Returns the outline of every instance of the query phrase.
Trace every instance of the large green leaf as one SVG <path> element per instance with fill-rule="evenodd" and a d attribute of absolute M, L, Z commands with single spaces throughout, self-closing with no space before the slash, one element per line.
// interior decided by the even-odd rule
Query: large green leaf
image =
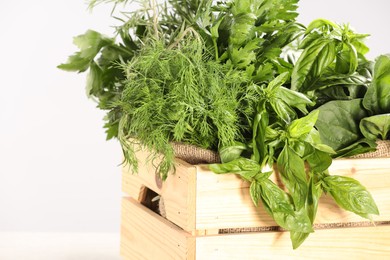
<path fill-rule="evenodd" d="M 288 126 L 287 131 L 290 137 L 295 138 L 299 138 L 311 132 L 318 118 L 319 112 L 317 109 L 306 116 L 295 120 Z"/>
<path fill-rule="evenodd" d="M 307 114 L 308 112 L 306 107 L 309 106 L 313 106 L 314 102 L 311 100 L 305 95 L 301 93 L 281 86 L 275 94 L 275 97 L 279 99 L 284 101 L 285 103 L 291 107 L 295 107 L 301 111 L 303 113 Z"/>
<path fill-rule="evenodd" d="M 294 211 L 294 207 L 290 200 L 289 195 L 280 188 L 274 183 L 268 179 L 260 183 L 260 189 L 261 195 L 261 199 L 265 208 L 274 219 L 278 225 L 288 230 L 293 231 L 308 233 L 313 232 L 311 222 L 303 207 L 300 211 Z"/>
<path fill-rule="evenodd" d="M 106 37 L 101 34 L 97 32 L 92 30 L 88 30 L 85 34 L 78 36 L 74 38 L 74 44 L 81 50 L 68 58 L 67 63 L 62 64 L 58 66 L 58 68 L 69 71 L 77 71 L 82 72 L 88 69 L 91 62 L 103 47 L 113 44 L 114 40 L 111 38 Z"/>
<path fill-rule="evenodd" d="M 355 142 L 361 138 L 359 127 L 360 120 L 367 115 L 365 110 L 363 109 L 361 99 L 353 99 L 355 100 L 341 101 L 331 101 L 319 107 L 318 110 L 320 111 L 319 116 L 315 125 L 319 131 L 322 142 L 331 147 L 336 151 L 345 147 Z"/>
<path fill-rule="evenodd" d="M 249 181 L 251 181 L 257 174 L 261 173 L 262 168 L 261 168 L 260 164 L 253 160 L 252 160 L 242 157 L 239 158 L 234 160 L 226 163 L 218 164 L 210 164 L 209 167 L 214 173 L 221 174 L 227 174 L 232 173 L 237 174 L 241 176 L 245 179 Z"/>
<path fill-rule="evenodd" d="M 380 139 L 387 140 L 385 139 L 390 139 L 390 112 L 389 114 L 385 114 L 377 115 L 369 117 L 362 119 L 360 123 L 360 127 L 361 131 L 365 137 L 372 140 Z"/>
<path fill-rule="evenodd" d="M 326 191 L 330 193 L 339 206 L 345 209 L 363 217 L 371 220 L 371 214 L 379 215 L 379 211 L 370 193 L 356 180 L 352 178 L 344 176 L 328 176 L 323 179 L 325 186 Z"/>
<path fill-rule="evenodd" d="M 320 40 L 313 41 L 311 45 L 303 51 L 293 69 L 291 79 L 291 87 L 293 90 L 297 90 L 301 92 L 306 92 L 316 81 L 322 74 L 327 67 L 334 61 L 336 53 L 336 45 L 334 40 L 330 39 L 318 39 Z"/>
<path fill-rule="evenodd" d="M 304 162 L 299 155 L 294 152 L 288 145 L 285 145 L 277 160 L 277 166 L 282 178 L 283 182 L 290 193 L 293 199 L 295 207 L 299 209 L 303 207 L 306 199 L 308 188 L 305 169 Z"/>
<path fill-rule="evenodd" d="M 369 87 L 365 96 L 363 102 L 364 107 L 369 110 L 373 114 L 379 114 L 390 113 L 390 54 L 388 55 L 382 55 L 378 57 L 375 64 L 372 84 Z"/>

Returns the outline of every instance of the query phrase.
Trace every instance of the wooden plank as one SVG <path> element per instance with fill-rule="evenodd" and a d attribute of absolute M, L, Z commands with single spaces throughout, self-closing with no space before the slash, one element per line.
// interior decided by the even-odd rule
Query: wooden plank
<path fill-rule="evenodd" d="M 231 174 L 219 175 L 215 174 L 208 169 L 207 165 L 197 165 L 197 179 L 196 220 L 196 229 L 203 229 L 230 228 L 250 227 L 269 226 L 275 226 L 276 224 L 269 215 L 262 207 L 256 208 L 254 206 L 249 193 L 249 183 L 244 181 L 238 176 Z"/>
<path fill-rule="evenodd" d="M 121 254 L 123 258 L 128 260 L 149 259 L 195 259 L 195 238 L 175 225 L 159 216 L 140 204 L 136 200 L 129 198 L 123 198 L 122 202 L 121 245 Z"/>
<path fill-rule="evenodd" d="M 195 230 L 195 221 L 196 179 L 196 168 L 193 166 L 181 160 L 176 160 L 176 170 L 175 174 L 170 175 L 164 183 L 156 179 L 155 174 L 155 170 L 151 163 L 139 163 L 139 174 L 134 174 L 129 171 L 128 167 L 124 167 L 122 171 L 122 190 L 131 197 L 137 198 L 140 203 L 141 199 L 140 195 L 143 187 L 147 187 L 163 197 L 167 219 L 186 230 L 191 232 Z M 140 162 L 147 162 L 147 152 L 138 152 L 137 156 Z"/>
<path fill-rule="evenodd" d="M 235 175 L 217 175 L 210 171 L 207 165 L 191 165 L 177 159 L 176 168 L 176 174 L 168 177 L 167 181 L 160 186 L 156 183 L 153 166 L 149 164 L 140 164 L 140 175 L 132 175 L 127 168 L 123 168 L 123 191 L 140 200 L 141 188 L 146 187 L 153 190 L 163 197 L 168 219 L 192 234 L 215 233 L 217 229 L 268 226 L 275 226 L 276 224 L 260 205 L 259 209 L 253 206 L 249 193 L 249 184 Z M 374 216 L 374 221 L 390 221 L 390 196 L 388 196 L 388 187 L 390 187 L 390 158 L 371 158 L 369 159 L 346 159 L 334 160 L 330 169 L 330 175 L 341 175 L 353 177 L 366 186 L 377 203 L 380 211 L 380 216 Z M 341 223 L 366 221 L 361 217 L 341 209 L 337 205 L 329 195 L 321 198 L 316 220 L 317 224 Z M 147 153 L 141 151 L 138 155 L 140 162 L 147 162 Z"/>
<path fill-rule="evenodd" d="M 270 226 L 277 225 L 261 206 L 258 208 L 254 208 L 249 192 L 249 183 L 242 181 L 239 177 L 230 174 L 224 175 L 218 175 L 213 173 L 209 170 L 207 165 L 197 165 L 197 196 L 196 229 L 232 228 Z M 390 221 L 390 198 L 389 194 L 390 180 L 390 158 L 381 158 L 379 159 L 353 159 L 335 160 L 330 168 L 330 175 L 342 175 L 352 177 L 361 182 L 370 192 L 378 205 L 380 212 L 380 216 L 374 216 L 374 221 Z M 337 223 L 338 222 L 345 223 L 349 222 L 366 221 L 363 218 L 340 208 L 329 195 L 321 198 L 316 220 L 317 224 Z"/>
<path fill-rule="evenodd" d="M 255 259 L 385 259 L 390 259 L 390 225 L 385 225 L 374 227 L 340 228 L 316 230 L 297 250 L 293 250 L 291 244 L 288 232 L 254 232 L 248 233 L 193 236 L 141 205 L 135 200 L 124 197 L 122 207 L 121 254 L 125 260 L 150 259 L 216 260 Z"/>
<path fill-rule="evenodd" d="M 249 259 L 253 260 L 260 259 L 328 259 L 336 260 L 353 259 L 390 259 L 390 226 L 376 226 L 378 227 L 346 228 L 340 228 L 324 230 L 318 230 L 309 236 L 307 240 L 297 249 L 293 251 L 288 232 L 268 232 L 210 236 L 196 237 L 196 259 L 201 260 L 224 260 Z"/>

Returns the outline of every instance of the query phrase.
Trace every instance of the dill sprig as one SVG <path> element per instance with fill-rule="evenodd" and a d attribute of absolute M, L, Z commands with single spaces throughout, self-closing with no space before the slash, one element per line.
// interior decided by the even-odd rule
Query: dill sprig
<path fill-rule="evenodd" d="M 251 109 L 244 109 L 240 101 L 246 92 L 245 87 L 246 76 L 241 72 L 235 71 L 231 66 L 217 62 L 211 58 L 203 42 L 191 34 L 187 34 L 177 46 L 170 48 L 162 41 L 150 38 L 138 55 L 122 66 L 126 75 L 125 85 L 120 102 L 117 103 L 122 112 L 122 123 L 119 130 L 119 139 L 126 150 L 125 155 L 126 160 L 136 167 L 134 156 L 134 148 L 128 140 L 134 138 L 151 151 L 155 157 L 159 154 L 163 155 L 162 162 L 157 168 L 163 178 L 167 177 L 168 172 L 173 169 L 174 153 L 170 143 L 173 141 L 186 143 L 217 151 L 219 146 L 230 146 L 237 140 L 245 140 L 244 133 L 249 130 L 249 124 L 242 122 L 241 118 L 250 118 Z"/>

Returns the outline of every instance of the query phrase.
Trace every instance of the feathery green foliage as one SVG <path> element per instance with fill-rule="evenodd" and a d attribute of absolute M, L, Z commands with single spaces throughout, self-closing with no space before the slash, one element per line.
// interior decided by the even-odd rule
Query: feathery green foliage
<path fill-rule="evenodd" d="M 208 149 L 217 150 L 221 146 L 230 146 L 237 140 L 244 141 L 243 132 L 249 132 L 249 124 L 240 119 L 252 117 L 249 105 L 245 108 L 240 102 L 246 92 L 245 85 L 246 81 L 244 73 L 234 70 L 229 66 L 216 62 L 209 57 L 202 41 L 190 36 L 178 45 L 168 49 L 161 41 L 150 39 L 140 53 L 130 61 L 122 66 L 126 74 L 125 86 L 123 91 L 121 101 L 116 103 L 122 112 L 122 118 L 126 123 L 121 125 L 119 138 L 123 144 L 130 138 L 135 138 L 148 148 L 165 156 L 159 171 L 166 178 L 168 171 L 173 167 L 173 152 L 169 142 L 174 141 L 192 144 Z"/>

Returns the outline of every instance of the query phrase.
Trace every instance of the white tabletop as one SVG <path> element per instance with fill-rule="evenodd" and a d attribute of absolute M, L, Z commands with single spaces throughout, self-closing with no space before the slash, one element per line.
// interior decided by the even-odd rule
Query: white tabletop
<path fill-rule="evenodd" d="M 120 236 L 119 233 L 36 233 L 14 232 L 0 232 L 0 259 L 3 260 L 120 260 L 119 251 Z"/>

